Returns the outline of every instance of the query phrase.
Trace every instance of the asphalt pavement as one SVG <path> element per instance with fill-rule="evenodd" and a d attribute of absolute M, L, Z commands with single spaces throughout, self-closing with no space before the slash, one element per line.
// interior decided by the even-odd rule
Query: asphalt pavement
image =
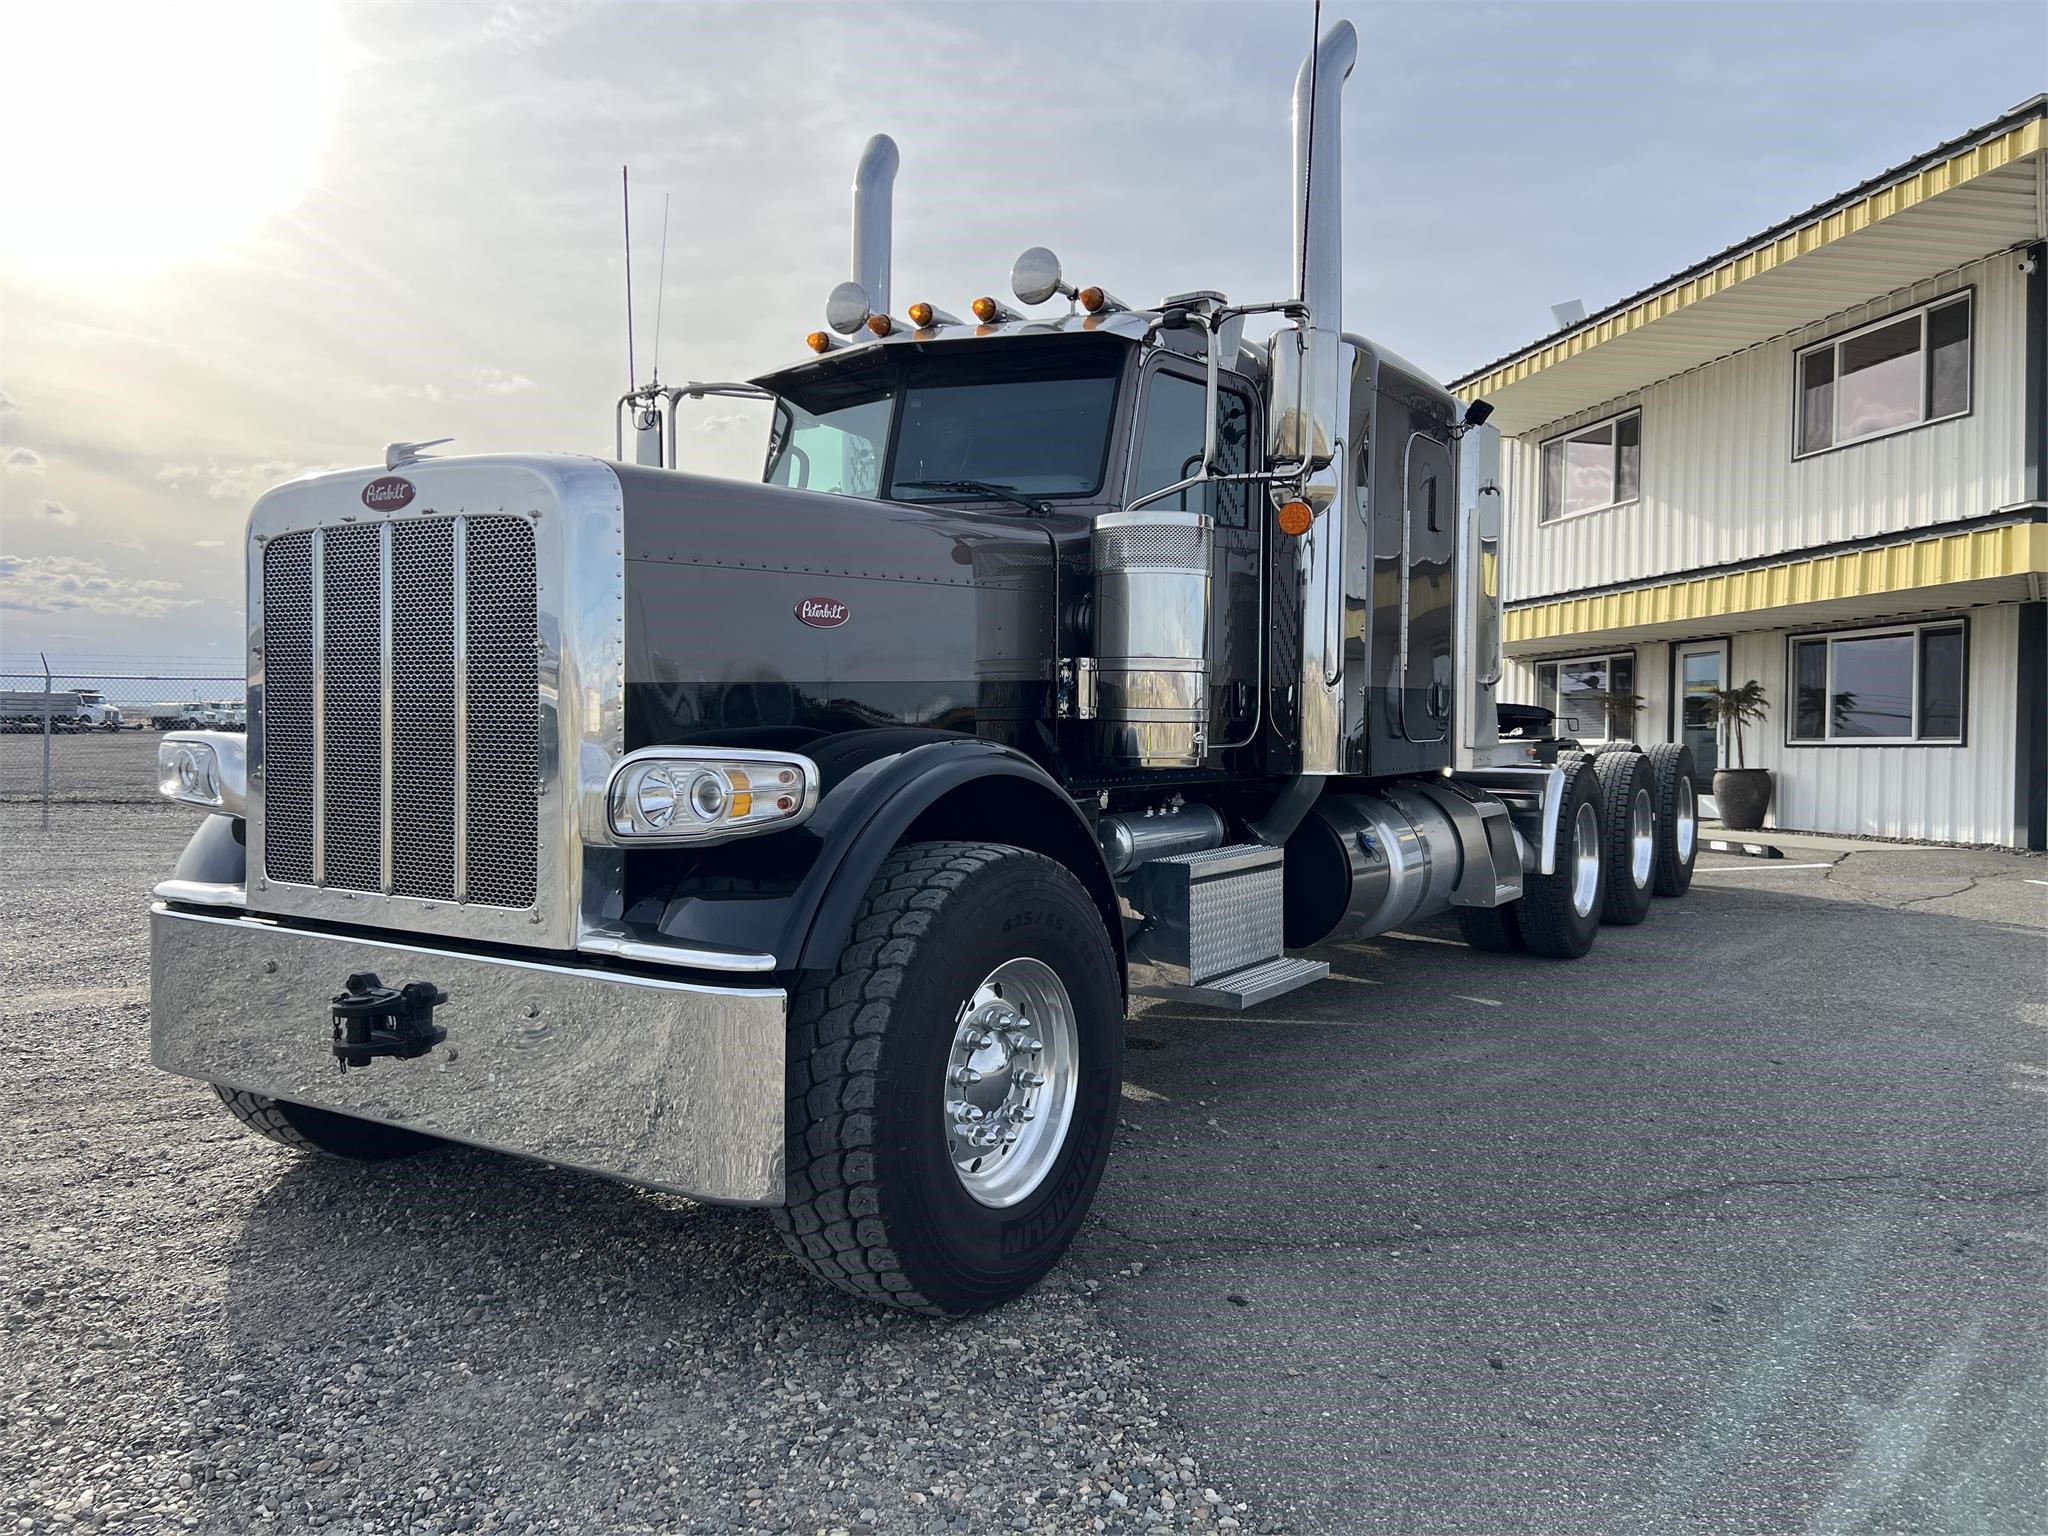
<path fill-rule="evenodd" d="M 1094 1214 L 1068 1260 L 1034 1296 L 956 1325 L 881 1314 L 803 1280 L 759 1220 L 467 1149 L 365 1171 L 299 1157 L 240 1133 L 203 1090 L 147 1066 L 145 895 L 192 821 L 157 806 L 59 805 L 45 834 L 34 805 L 0 804 L 0 892 L 11 1039 L 0 1059 L 0 1528 L 177 1531 L 1068 1531 L 1178 1529 L 1353 1533 L 1947 1532 L 2034 1536 L 2048 1527 L 2048 1221 L 2048 859 L 1883 847 L 1775 863 L 1709 855 L 1692 892 L 1570 965 L 1468 952 L 1447 925 L 1327 952 L 1338 978 L 1238 1018 L 1151 1007 L 1133 1020 L 1120 1142 Z"/>

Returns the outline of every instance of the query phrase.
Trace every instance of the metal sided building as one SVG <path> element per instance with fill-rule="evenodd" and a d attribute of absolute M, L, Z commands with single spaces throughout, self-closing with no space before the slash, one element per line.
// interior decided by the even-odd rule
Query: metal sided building
<path fill-rule="evenodd" d="M 1495 405 L 1509 515 L 1505 699 L 1553 706 L 1582 739 L 1686 740 L 1703 771 L 1736 764 L 1701 695 L 1756 678 L 1770 699 L 1769 719 L 1746 732 L 1747 766 L 1774 770 L 1774 827 L 2042 848 L 2048 839 L 2048 567 L 2048 95 L 1456 381 L 1459 394 Z"/>

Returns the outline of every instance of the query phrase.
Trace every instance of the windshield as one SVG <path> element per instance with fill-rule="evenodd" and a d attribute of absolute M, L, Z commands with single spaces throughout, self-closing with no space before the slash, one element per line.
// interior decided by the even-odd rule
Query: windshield
<path fill-rule="evenodd" d="M 993 346 L 877 358 L 876 365 L 817 378 L 790 389 L 778 402 L 764 479 L 771 483 L 849 496 L 903 500 L 1004 500 L 1006 494 L 1033 497 L 1091 496 L 1101 488 L 1123 348 L 1104 344 L 1044 346 L 1009 341 Z"/>

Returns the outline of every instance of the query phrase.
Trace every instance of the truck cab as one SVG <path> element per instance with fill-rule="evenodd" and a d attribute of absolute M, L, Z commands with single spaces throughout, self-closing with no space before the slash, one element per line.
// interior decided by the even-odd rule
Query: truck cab
<path fill-rule="evenodd" d="M 961 319 L 924 300 L 892 309 L 889 226 L 896 146 L 878 134 L 855 171 L 854 276 L 834 289 L 798 360 L 746 382 L 637 387 L 620 401 L 614 460 L 533 454 L 429 458 L 399 443 L 373 468 L 314 475 L 265 493 L 248 525 L 248 731 L 175 731 L 160 746 L 165 793 L 211 812 L 155 896 L 152 1031 L 157 1065 L 210 1083 L 244 1125 L 299 1148 L 372 1159 L 466 1141 L 711 1200 L 768 1207 L 794 1258 L 822 1279 L 876 1302 L 949 1316 L 1002 1302 L 1045 1274 L 1083 1221 L 1115 1134 L 1125 1012 L 1142 996 L 1243 1011 L 1327 975 L 1312 947 L 1448 913 L 1475 948 L 1571 959 L 1690 881 L 1695 795 L 1683 748 L 1582 753 L 1539 714 L 1500 707 L 1499 447 L 1485 412 L 1343 326 L 1338 99 L 1358 46 L 1348 22 L 1325 35 L 1295 87 L 1295 290 L 1248 304 L 1205 290 L 1132 307 L 1032 247 L 1011 270 L 1011 302 L 980 294 Z M 758 483 L 716 480 L 677 464 L 678 406 L 732 394 L 766 401 L 773 417 Z"/>

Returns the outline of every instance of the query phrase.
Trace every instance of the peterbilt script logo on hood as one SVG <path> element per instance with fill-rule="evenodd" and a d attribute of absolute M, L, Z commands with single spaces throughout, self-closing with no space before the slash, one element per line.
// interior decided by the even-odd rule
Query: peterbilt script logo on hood
<path fill-rule="evenodd" d="M 376 510 L 401 509 L 414 498 L 415 488 L 411 482 L 399 476 L 387 476 L 374 480 L 363 489 L 361 498 L 366 507 Z"/>
<path fill-rule="evenodd" d="M 844 624 L 850 616 L 848 605 L 843 601 L 822 597 L 806 597 L 795 605 L 795 616 L 806 625 L 819 628 L 833 628 Z"/>

